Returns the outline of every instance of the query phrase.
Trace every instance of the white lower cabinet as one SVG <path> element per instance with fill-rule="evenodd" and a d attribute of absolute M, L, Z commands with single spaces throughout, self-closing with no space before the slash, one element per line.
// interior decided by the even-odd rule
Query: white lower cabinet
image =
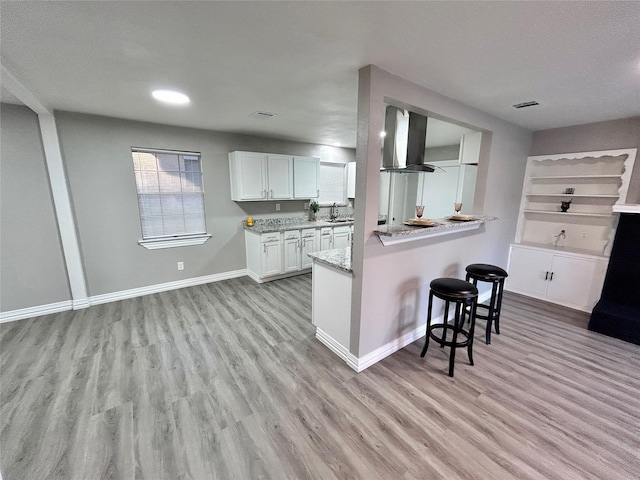
<path fill-rule="evenodd" d="M 262 249 L 261 256 L 261 276 L 265 277 L 274 275 L 278 275 L 282 273 L 282 254 L 280 234 L 278 233 L 274 234 L 271 233 L 267 234 L 263 234 L 261 240 Z"/>
<path fill-rule="evenodd" d="M 319 249 L 318 233 L 317 229 L 303 229 L 301 232 L 301 269 L 311 268 L 313 264 L 313 260 L 307 254 L 318 251 Z"/>
<path fill-rule="evenodd" d="M 608 259 L 604 257 L 525 245 L 513 244 L 511 248 L 508 270 L 509 274 L 505 286 L 507 290 L 560 304 L 566 306 L 590 312 L 600 296 L 606 270 Z"/>
<path fill-rule="evenodd" d="M 351 245 L 351 226 L 343 226 L 341 227 L 335 227 L 333 230 L 333 246 L 330 248 L 345 248 Z"/>
<path fill-rule="evenodd" d="M 333 248 L 333 227 L 324 227 L 320 229 L 320 245 L 319 251 L 329 250 Z"/>
<path fill-rule="evenodd" d="M 260 283 L 285 277 L 307 272 L 312 268 L 313 262 L 308 256 L 309 253 L 336 248 L 349 247 L 351 242 L 353 227 L 346 225 L 337 227 L 307 228 L 260 234 L 245 230 L 247 273 L 251 278 Z"/>
<path fill-rule="evenodd" d="M 283 273 L 298 272 L 301 268 L 301 235 L 300 230 L 284 231 L 283 249 L 284 253 L 283 258 Z"/>

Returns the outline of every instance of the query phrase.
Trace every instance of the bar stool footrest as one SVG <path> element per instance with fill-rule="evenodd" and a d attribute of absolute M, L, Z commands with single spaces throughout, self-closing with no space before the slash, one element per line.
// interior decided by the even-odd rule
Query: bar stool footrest
<path fill-rule="evenodd" d="M 442 341 L 442 336 L 439 337 L 435 335 L 434 330 L 449 330 L 454 331 L 454 326 L 452 325 L 439 324 L 430 326 L 429 337 L 441 346 L 449 346 L 447 347 L 455 346 L 456 348 L 461 347 L 467 347 L 469 344 L 470 336 L 469 331 L 461 329 L 457 331 L 458 335 L 463 335 L 463 340 L 455 342 L 446 340 Z"/>

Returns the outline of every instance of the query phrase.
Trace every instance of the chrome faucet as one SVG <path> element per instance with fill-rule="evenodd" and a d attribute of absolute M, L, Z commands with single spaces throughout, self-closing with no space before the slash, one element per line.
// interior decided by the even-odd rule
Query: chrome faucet
<path fill-rule="evenodd" d="M 558 247 L 559 246 L 563 247 L 564 245 L 564 241 L 566 238 L 566 233 L 564 229 L 562 229 L 558 235 L 555 235 L 555 237 L 554 246 Z M 562 243 L 559 245 L 557 244 Z M 561 243 L 560 241 L 561 239 Z"/>
<path fill-rule="evenodd" d="M 330 217 L 331 221 L 333 221 L 337 219 L 339 215 L 338 210 L 337 204 L 334 202 L 331 208 L 330 213 Z"/>

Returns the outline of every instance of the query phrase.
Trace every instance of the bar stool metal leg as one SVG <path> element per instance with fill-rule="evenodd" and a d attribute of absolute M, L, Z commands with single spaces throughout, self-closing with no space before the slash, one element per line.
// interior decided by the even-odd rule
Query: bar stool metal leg
<path fill-rule="evenodd" d="M 427 351 L 429 345 L 430 333 L 431 320 L 433 300 L 433 294 L 431 291 L 429 294 L 428 307 L 427 320 L 425 345 L 424 346 L 420 356 L 424 357 Z"/>

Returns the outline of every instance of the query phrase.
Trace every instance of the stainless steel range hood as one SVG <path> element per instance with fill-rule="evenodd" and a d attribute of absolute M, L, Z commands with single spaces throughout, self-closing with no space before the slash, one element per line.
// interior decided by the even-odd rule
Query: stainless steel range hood
<path fill-rule="evenodd" d="M 383 147 L 383 163 L 381 171 L 403 172 L 407 173 L 418 172 L 432 172 L 436 169 L 432 165 L 424 164 L 424 157 L 426 137 L 427 117 L 413 112 L 407 112 L 402 109 L 390 105 L 386 107 L 385 117 L 385 130 L 386 134 Z"/>

